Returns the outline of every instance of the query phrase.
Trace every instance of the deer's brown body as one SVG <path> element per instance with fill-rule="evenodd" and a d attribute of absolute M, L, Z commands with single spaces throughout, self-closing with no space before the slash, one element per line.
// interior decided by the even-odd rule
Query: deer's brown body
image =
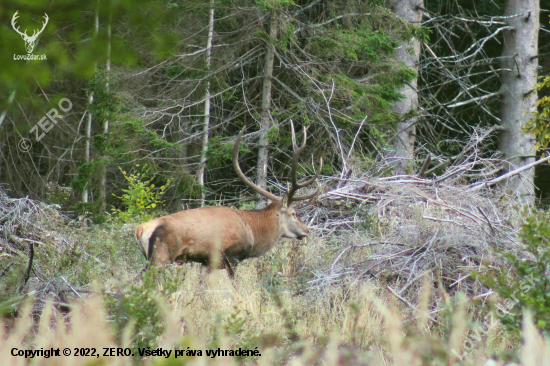
<path fill-rule="evenodd" d="M 295 210 L 289 205 L 294 201 L 312 198 L 316 193 L 302 197 L 293 197 L 296 190 L 312 183 L 318 175 L 301 185 L 296 182 L 296 166 L 299 154 L 305 146 L 306 138 L 304 129 L 304 143 L 299 149 L 295 143 L 294 128 L 292 130 L 294 154 L 293 158 L 292 187 L 282 199 L 253 184 L 241 171 L 238 165 L 238 147 L 243 131 L 239 135 L 233 153 L 233 161 L 236 172 L 245 183 L 259 193 L 274 201 L 262 210 L 239 210 L 222 206 L 214 206 L 182 211 L 155 219 L 138 226 L 135 233 L 138 244 L 143 254 L 152 264 L 161 265 L 177 262 L 194 261 L 212 267 L 214 263 L 219 263 L 218 268 L 226 268 L 231 278 L 234 274 L 232 267 L 244 259 L 258 257 L 270 251 L 281 238 L 296 238 L 301 239 L 309 234 L 309 229 L 297 216 Z"/>

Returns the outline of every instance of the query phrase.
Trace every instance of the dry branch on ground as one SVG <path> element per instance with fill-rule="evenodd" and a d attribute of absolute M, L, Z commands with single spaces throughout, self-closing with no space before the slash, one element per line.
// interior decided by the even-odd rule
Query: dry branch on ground
<path fill-rule="evenodd" d="M 486 290 L 479 282 L 472 278 L 471 272 L 487 266 L 501 266 L 500 258 L 492 250 L 519 251 L 516 232 L 519 215 L 512 207 L 514 201 L 503 199 L 502 192 L 496 190 L 468 190 L 468 185 L 404 176 L 378 178 L 364 177 L 348 181 L 346 185 L 330 190 L 318 197 L 319 205 L 306 213 L 321 235 L 348 235 L 348 240 L 341 243 L 330 265 L 323 270 L 315 273 L 315 278 L 309 281 L 310 288 L 319 288 L 343 281 L 354 283 L 376 279 L 398 296 L 415 300 L 424 275 L 430 275 L 435 286 L 451 293 L 459 291 L 475 296 Z"/>
<path fill-rule="evenodd" d="M 61 253 L 70 246 L 74 246 L 74 240 L 65 234 L 62 229 L 69 223 L 68 219 L 58 212 L 57 207 L 27 198 L 11 198 L 0 188 L 0 278 L 3 282 L 1 289 L 10 305 L 14 295 L 20 302 L 24 298 L 17 295 L 32 294 L 36 299 L 34 312 L 38 314 L 47 299 L 62 307 L 72 298 L 79 296 L 77 290 L 64 277 L 48 278 L 44 274 L 45 270 L 42 257 L 51 250 Z M 10 286 L 9 277 L 19 278 L 15 286 Z M 35 249 L 41 254 L 33 256 Z M 5 300 L 3 295 L 0 299 L 0 303 Z"/>

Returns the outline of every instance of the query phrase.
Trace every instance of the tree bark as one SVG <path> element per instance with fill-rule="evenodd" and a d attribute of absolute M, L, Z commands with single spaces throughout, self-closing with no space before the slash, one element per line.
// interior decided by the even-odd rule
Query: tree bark
<path fill-rule="evenodd" d="M 537 94 L 534 89 L 537 82 L 538 54 L 538 42 L 540 5 L 539 0 L 506 0 L 505 12 L 506 21 L 514 29 L 504 31 L 504 39 L 502 68 L 501 87 L 501 124 L 504 129 L 499 140 L 499 149 L 508 163 L 508 171 L 532 163 L 535 159 L 535 153 L 534 148 L 535 140 L 533 135 L 524 133 L 524 125 L 531 117 L 531 112 L 536 111 Z M 507 181 L 507 191 L 516 195 L 522 202 L 530 204 L 534 202 L 534 167 L 516 176 Z"/>
<path fill-rule="evenodd" d="M 88 112 L 85 135 L 86 133 L 85 146 L 85 163 L 90 163 L 91 143 L 92 118 L 92 114 L 89 109 Z M 83 203 L 88 203 L 89 196 L 88 195 L 88 186 L 87 188 L 88 183 L 87 182 L 83 189 L 81 199 Z M 88 93 L 88 103 L 90 106 L 93 102 L 93 91 Z"/>
<path fill-rule="evenodd" d="M 16 90 L 13 90 L 10 94 L 7 101 L 7 105 L 5 109 L 0 114 L 0 130 L 8 110 L 12 103 L 16 95 Z"/>
<path fill-rule="evenodd" d="M 205 205 L 204 173 L 207 157 L 209 136 L 208 132 L 210 119 L 210 107 L 211 97 L 209 87 L 210 89 L 210 82 L 208 79 L 206 86 L 204 109 L 203 129 L 202 138 L 202 146 L 201 153 L 198 176 L 198 181 L 201 191 L 201 208 Z M 210 72 L 211 58 L 211 53 L 213 37 L 214 19 L 214 0 L 210 0 L 210 5 L 209 24 L 206 51 L 206 64 L 207 72 Z"/>
<path fill-rule="evenodd" d="M 415 129 L 416 117 L 411 116 L 411 112 L 418 109 L 417 80 L 416 78 L 397 91 L 405 97 L 394 104 L 392 110 L 401 116 L 401 120 L 397 124 L 397 129 L 396 134 L 390 142 L 393 151 L 388 155 L 390 164 L 394 169 L 395 174 L 402 174 L 411 173 L 414 166 L 414 157 Z M 420 25 L 423 13 L 421 9 L 424 7 L 423 0 L 396 0 L 393 4 L 392 8 L 395 13 L 408 21 L 416 25 Z M 396 55 L 403 65 L 417 72 L 420 52 L 420 44 L 418 40 L 413 39 L 409 42 L 401 42 L 396 50 Z"/>
<path fill-rule="evenodd" d="M 262 92 L 261 112 L 260 119 L 259 148 L 257 166 L 257 185 L 263 189 L 267 189 L 267 172 L 268 150 L 268 144 L 267 133 L 269 129 L 271 120 L 270 111 L 272 84 L 273 67 L 275 48 L 272 41 L 276 39 L 278 22 L 278 16 L 276 12 L 272 10 L 270 17 L 270 25 L 269 42 L 267 46 L 265 58 L 264 73 Z M 256 210 L 266 206 L 267 200 L 265 197 L 258 195 L 256 202 Z"/>
<path fill-rule="evenodd" d="M 91 146 L 92 124 L 93 117 L 90 110 L 88 110 L 88 117 L 86 125 L 86 132 L 85 155 L 85 163 L 89 163 L 91 156 Z M 98 35 L 99 25 L 99 2 L 96 7 L 95 16 L 94 27 L 94 31 L 93 35 L 95 39 Z M 88 203 L 89 199 L 88 182 L 87 182 L 83 190 L 81 199 L 83 203 Z M 88 104 L 92 105 L 94 98 L 94 94 L 92 90 L 88 95 Z M 97 70 L 97 63 L 94 64 L 94 70 Z"/>
<path fill-rule="evenodd" d="M 16 95 L 16 90 L 13 90 L 10 94 L 7 101 L 7 104 L 5 108 L 0 115 L 0 130 L 1 132 L 2 125 L 8 110 L 12 103 Z M 0 182 L 1 180 L 2 176 L 2 172 L 0 168 Z M 2 154 L 2 150 L 0 145 L 0 154 Z"/>
<path fill-rule="evenodd" d="M 106 193 L 107 182 L 106 175 L 106 163 L 105 158 L 100 168 L 99 191 L 99 210 L 102 215 L 107 212 Z M 107 31 L 108 42 L 107 45 L 107 50 L 106 71 L 110 73 L 111 65 L 111 22 L 112 18 L 110 15 Z M 105 140 L 108 138 L 109 124 L 109 120 L 105 119 L 103 123 L 103 133 Z M 109 83 L 109 76 L 107 73 L 107 81 L 106 88 L 108 93 L 110 88 Z"/>

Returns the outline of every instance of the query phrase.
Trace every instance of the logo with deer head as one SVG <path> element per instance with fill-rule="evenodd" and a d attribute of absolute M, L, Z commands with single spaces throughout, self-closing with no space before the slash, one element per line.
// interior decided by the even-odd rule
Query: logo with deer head
<path fill-rule="evenodd" d="M 49 19 L 46 12 L 44 16 L 45 21 L 40 31 L 34 30 L 32 36 L 27 35 L 27 29 L 23 32 L 19 31 L 19 26 L 16 25 L 16 20 L 18 17 L 18 12 L 17 10 L 12 18 L 11 24 L 15 31 L 20 34 L 24 41 L 27 53 L 32 53 L 37 39 L 47 25 Z"/>

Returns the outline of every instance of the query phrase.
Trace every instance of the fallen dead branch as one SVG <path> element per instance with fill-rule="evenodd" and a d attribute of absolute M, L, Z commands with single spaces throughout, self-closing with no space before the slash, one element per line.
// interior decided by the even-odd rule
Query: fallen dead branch
<path fill-rule="evenodd" d="M 492 249 L 518 251 L 517 226 L 509 222 L 519 223 L 520 214 L 510 209 L 511 201 L 506 204 L 497 199 L 502 195 L 499 190 L 468 190 L 466 184 L 457 184 L 456 179 L 468 169 L 454 166 L 445 176 L 449 179 L 433 180 L 406 175 L 380 178 L 365 177 L 347 181 L 347 184 L 326 192 L 318 197 L 318 206 L 304 211 L 306 221 L 311 217 L 313 227 L 319 230 L 321 236 L 342 235 L 345 246 L 335 253 L 333 261 L 322 271 L 317 271 L 308 283 L 310 289 L 319 289 L 349 279 L 352 285 L 358 281 L 378 280 L 391 289 L 410 304 L 414 304 L 420 286 L 420 280 L 426 272 L 439 273 L 442 287 L 449 293 L 460 291 L 474 297 L 487 291 L 485 287 L 469 274 L 484 265 L 501 266 L 501 260 Z"/>
<path fill-rule="evenodd" d="M 56 301 L 64 303 L 69 301 L 72 297 L 79 296 L 77 288 L 68 283 L 66 279 L 49 279 L 40 274 L 46 271 L 40 267 L 40 261 L 35 261 L 35 257 L 40 259 L 40 254 L 51 250 L 62 251 L 74 244 L 74 240 L 63 234 L 59 228 L 65 228 L 69 221 L 56 208 L 38 201 L 25 198 L 11 198 L 0 188 L 0 266 L 1 270 L 0 278 L 12 276 L 20 280 L 12 285 L 4 282 L 0 296 L 0 302 L 8 302 L 14 306 L 24 300 L 25 296 L 34 294 L 36 298 L 35 305 L 36 315 L 41 311 L 41 307 L 48 298 L 53 297 Z"/>
<path fill-rule="evenodd" d="M 488 181 L 477 183 L 468 189 L 470 191 L 475 191 L 480 189 L 484 187 L 489 187 L 501 182 L 509 179 L 514 176 L 519 174 L 526 170 L 530 169 L 536 166 L 544 163 L 550 161 L 550 153 L 546 158 L 542 158 L 532 163 L 523 166 L 507 173 L 497 178 L 492 179 Z"/>

